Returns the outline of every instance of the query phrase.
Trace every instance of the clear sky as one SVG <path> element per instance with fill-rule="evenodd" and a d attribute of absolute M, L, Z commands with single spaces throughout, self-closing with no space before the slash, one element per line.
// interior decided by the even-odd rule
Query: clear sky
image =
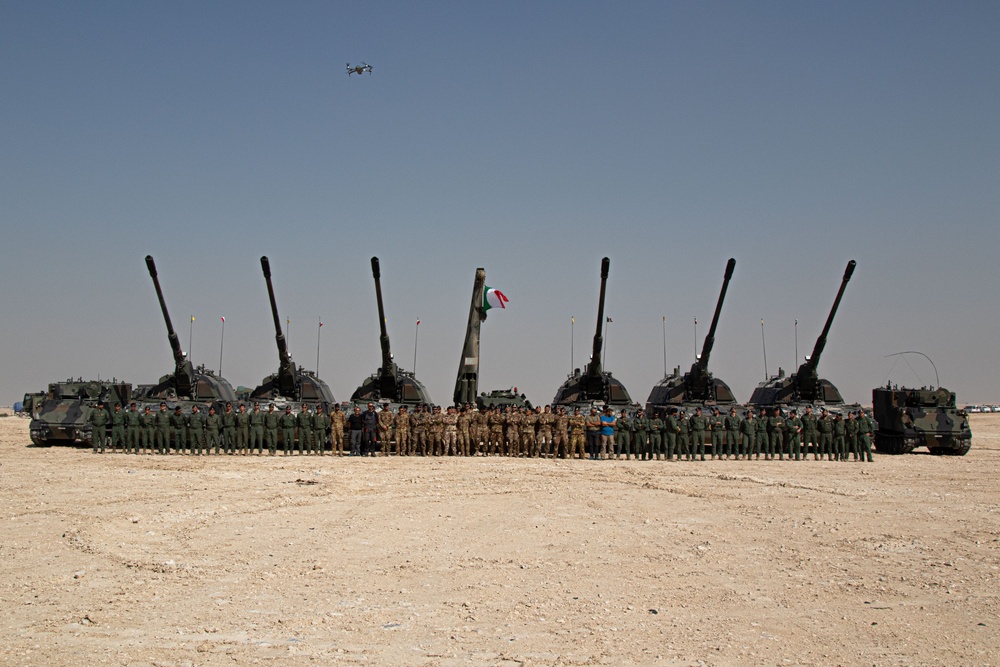
<path fill-rule="evenodd" d="M 764 374 L 760 319 L 764 318 L 768 372 L 796 367 L 794 322 L 797 318 L 799 358 L 811 352 L 850 259 L 858 261 L 818 370 L 851 401 L 869 402 L 871 388 L 887 381 L 933 385 L 934 372 L 920 356 L 894 362 L 886 354 L 914 349 L 929 355 L 961 403 L 1000 401 L 1000 268 L 1000 4 L 993 2 L 125 2 L 0 2 L 0 285 L 0 405 L 72 375 L 151 382 L 174 367 L 144 255 L 154 255 L 173 320 L 186 352 L 193 314 L 192 359 L 218 368 L 222 316 L 226 316 L 224 374 L 234 385 L 254 386 L 278 364 L 260 256 L 270 256 L 281 317 L 291 319 L 290 348 L 298 365 L 315 368 L 318 320 L 323 319 L 319 372 L 343 401 L 381 362 L 370 256 L 380 256 L 389 333 L 397 362 L 412 370 L 416 320 L 421 320 L 416 371 L 437 403 L 451 401 L 476 266 L 511 299 L 506 312 L 492 311 L 483 326 L 481 390 L 517 385 L 536 403 L 548 402 L 571 369 L 571 317 L 576 316 L 574 365 L 586 364 L 595 330 L 601 256 L 611 257 L 605 366 L 642 402 L 664 373 L 663 316 L 668 366 L 689 367 L 711 320 L 727 258 L 737 260 L 709 368 L 745 401 Z M 373 64 L 373 75 L 346 76 L 345 62 Z"/>

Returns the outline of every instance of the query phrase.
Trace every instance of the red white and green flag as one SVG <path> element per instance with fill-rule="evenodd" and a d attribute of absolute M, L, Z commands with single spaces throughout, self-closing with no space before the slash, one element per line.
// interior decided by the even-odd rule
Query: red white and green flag
<path fill-rule="evenodd" d="M 508 299 L 500 290 L 486 286 L 484 294 L 484 301 L 483 308 L 485 312 L 493 308 L 498 308 L 505 309 Z"/>

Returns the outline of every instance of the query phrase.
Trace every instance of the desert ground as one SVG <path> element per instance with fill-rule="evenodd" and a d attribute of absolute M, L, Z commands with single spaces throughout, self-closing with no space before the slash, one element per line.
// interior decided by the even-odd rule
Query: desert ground
<path fill-rule="evenodd" d="M 208 457 L 93 454 L 87 449 L 30 446 L 26 418 L 0 417 L 0 663 L 14 665 L 540 665 L 998 665 L 1000 651 L 1000 415 L 972 415 L 973 448 L 966 457 L 878 456 L 873 464 L 805 461 L 610 462 L 486 458 Z"/>

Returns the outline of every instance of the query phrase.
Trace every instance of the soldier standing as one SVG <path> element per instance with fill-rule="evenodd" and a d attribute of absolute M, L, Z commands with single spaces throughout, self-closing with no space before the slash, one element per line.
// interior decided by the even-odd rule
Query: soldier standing
<path fill-rule="evenodd" d="M 718 407 L 713 407 L 712 414 L 709 418 L 709 427 L 711 432 L 712 454 L 712 459 L 722 459 L 724 451 L 725 434 L 724 425 L 724 419 Z"/>
<path fill-rule="evenodd" d="M 324 456 L 327 432 L 330 427 L 330 422 L 329 417 L 325 414 L 322 404 L 317 404 L 315 408 L 315 413 L 313 417 L 313 436 L 312 441 L 316 455 Z"/>
<path fill-rule="evenodd" d="M 521 417 L 521 427 L 520 431 L 523 456 L 530 457 L 536 457 L 538 453 L 536 434 L 537 424 L 538 420 L 537 415 L 531 408 L 527 407 L 523 409 Z"/>
<path fill-rule="evenodd" d="M 113 452 L 120 448 L 123 451 L 127 451 L 125 432 L 125 428 L 127 417 L 127 412 L 123 411 L 120 403 L 115 403 L 111 418 L 111 448 Z"/>
<path fill-rule="evenodd" d="M 390 456 L 392 434 L 392 428 L 394 419 L 394 415 L 391 411 L 389 404 L 383 404 L 378 414 L 378 426 L 379 440 L 382 444 L 381 456 Z M 399 452 L 398 442 L 396 449 L 397 456 Z"/>
<path fill-rule="evenodd" d="M 724 420 L 724 426 L 726 434 L 726 439 L 725 452 L 727 461 L 731 456 L 738 459 L 739 451 L 739 425 L 740 421 L 737 415 L 737 411 L 735 407 L 731 407 L 728 414 Z"/>
<path fill-rule="evenodd" d="M 862 461 L 873 462 L 871 447 L 871 435 L 874 429 L 874 421 L 862 410 L 860 412 L 858 440 L 859 439 L 860 460 Z"/>
<path fill-rule="evenodd" d="M 486 455 L 489 439 L 489 431 L 488 414 L 485 409 L 474 408 L 473 412 L 472 425 L 472 455 Z"/>
<path fill-rule="evenodd" d="M 93 453 L 104 453 L 106 445 L 107 433 L 108 414 L 104 407 L 103 401 L 99 400 L 96 408 L 91 410 L 88 420 L 92 426 L 91 435 L 93 449 Z"/>
<path fill-rule="evenodd" d="M 632 441 L 636 460 L 648 460 L 650 457 L 649 434 L 650 430 L 650 424 L 641 408 L 636 411 L 635 417 L 631 420 L 632 432 Z"/>
<path fill-rule="evenodd" d="M 705 460 L 706 431 L 708 426 L 708 419 L 702 415 L 702 407 L 696 407 L 695 414 L 689 421 L 689 428 L 693 437 L 693 454 L 692 459 L 699 455 L 701 461 Z"/>
<path fill-rule="evenodd" d="M 221 418 L 223 430 L 223 446 L 227 455 L 232 455 L 235 451 L 236 444 L 237 422 L 236 415 L 233 411 L 231 402 L 227 402 L 225 406 L 225 410 Z"/>
<path fill-rule="evenodd" d="M 664 429 L 665 435 L 666 457 L 667 461 L 673 461 L 675 453 L 677 450 L 677 438 L 680 432 L 680 426 L 677 417 L 677 409 L 673 407 L 668 409 L 668 413 Z"/>
<path fill-rule="evenodd" d="M 127 453 L 139 454 L 139 443 L 141 436 L 141 414 L 138 412 L 136 403 L 132 401 L 129 406 L 129 410 L 126 416 L 127 445 L 126 449 Z"/>
<path fill-rule="evenodd" d="M 564 459 L 568 457 L 569 443 L 569 416 L 564 406 L 559 406 L 555 412 L 553 424 L 553 458 L 559 457 Z"/>
<path fill-rule="evenodd" d="M 331 441 L 332 453 L 338 456 L 342 456 L 344 448 L 344 436 L 346 424 L 346 416 L 339 404 L 335 403 L 330 414 L 331 426 Z"/>
<path fill-rule="evenodd" d="M 236 448 L 239 454 L 244 455 L 247 453 L 249 444 L 250 422 L 250 415 L 246 412 L 246 407 L 244 403 L 240 403 L 236 417 Z"/>
<path fill-rule="evenodd" d="M 222 445 L 221 437 L 222 421 L 220 415 L 217 414 L 214 406 L 211 406 L 206 420 L 207 439 L 206 442 L 206 454 L 213 454 L 213 446 L 215 455 L 220 454 Z"/>
<path fill-rule="evenodd" d="M 250 453 L 252 454 L 256 451 L 258 455 L 263 454 L 264 442 L 264 430 L 265 415 L 260 409 L 259 403 L 255 403 L 253 409 L 249 417 L 250 434 L 249 443 Z"/>
<path fill-rule="evenodd" d="M 544 408 L 536 408 L 537 426 L 537 443 L 540 456 L 545 457 L 554 456 L 552 437 L 552 427 L 555 421 L 555 416 L 551 412 L 550 408 L 547 404 Z"/>
<path fill-rule="evenodd" d="M 782 414 L 780 408 L 776 407 L 772 409 L 772 415 L 768 422 L 770 434 L 770 449 L 773 455 L 775 452 L 780 460 L 783 460 L 784 446 L 784 438 L 785 422 Z"/>
<path fill-rule="evenodd" d="M 603 414 L 600 419 L 601 423 L 599 455 L 602 458 L 610 459 L 614 458 L 616 421 L 613 411 L 611 407 L 606 407 Z"/>
<path fill-rule="evenodd" d="M 441 456 L 451 456 L 458 455 L 458 427 L 457 429 L 458 415 L 454 406 L 449 406 L 446 413 L 440 416 L 443 426 L 442 445 Z"/>
<path fill-rule="evenodd" d="M 801 418 L 802 428 L 803 459 L 806 459 L 811 445 L 814 456 L 814 460 L 818 460 L 820 456 L 819 441 L 819 436 L 817 423 L 817 419 L 812 410 L 812 406 L 806 406 L 804 413 Z"/>
<path fill-rule="evenodd" d="M 581 459 L 584 459 L 585 439 L 585 435 L 587 423 L 586 419 L 580 412 L 580 408 L 576 407 L 572 416 L 568 417 L 569 440 L 570 444 L 569 455 L 570 458 L 577 456 Z"/>
<path fill-rule="evenodd" d="M 292 412 L 291 405 L 286 405 L 285 411 L 279 421 L 281 429 L 283 456 L 287 456 L 291 453 L 294 454 L 295 448 L 295 430 L 297 423 L 297 418 Z"/>
<path fill-rule="evenodd" d="M 770 441 L 768 435 L 769 420 L 766 408 L 762 408 L 760 416 L 756 421 L 755 450 L 759 459 L 759 454 L 763 453 L 767 461 L 771 458 Z"/>
<path fill-rule="evenodd" d="M 600 445 L 600 436 L 601 422 L 596 407 L 591 407 L 590 414 L 585 417 L 586 435 L 586 448 L 590 459 L 597 459 Z"/>
<path fill-rule="evenodd" d="M 661 434 L 664 427 L 664 421 L 658 416 L 658 412 L 654 410 L 652 418 L 648 418 L 649 430 L 649 448 L 652 454 L 652 458 L 660 461 L 663 450 L 662 438 Z"/>
<path fill-rule="evenodd" d="M 412 442 L 410 436 L 411 418 L 405 405 L 399 408 L 394 420 L 397 455 L 402 456 L 409 456 L 413 454 Z"/>
<path fill-rule="evenodd" d="M 313 419 L 312 416 L 308 411 L 308 404 L 302 403 L 300 412 L 297 416 L 298 438 L 299 443 L 298 450 L 300 455 L 307 455 L 312 452 L 313 448 L 312 437 L 311 439 Z"/>
<path fill-rule="evenodd" d="M 821 415 L 817 422 L 817 427 L 819 435 L 819 448 L 820 460 L 825 455 L 829 460 L 833 460 L 834 454 L 834 426 L 832 421 L 826 408 L 821 408 Z"/>
<path fill-rule="evenodd" d="M 465 404 L 460 410 L 457 419 L 457 427 L 458 451 L 459 455 L 466 457 L 470 456 L 470 440 L 472 420 L 472 413 L 469 404 Z"/>
<path fill-rule="evenodd" d="M 143 430 L 143 434 L 144 448 L 149 456 L 153 453 L 155 445 L 156 425 L 156 415 L 151 410 L 150 406 L 146 405 L 142 416 L 141 423 Z"/>
<path fill-rule="evenodd" d="M 414 412 L 410 420 L 412 432 L 411 436 L 412 440 L 411 448 L 415 455 L 426 456 L 427 434 L 426 436 L 427 418 L 423 404 L 419 404 L 415 408 Z"/>
<path fill-rule="evenodd" d="M 801 435 L 803 431 L 803 422 L 797 415 L 797 410 L 791 409 L 789 417 L 785 420 L 785 424 L 788 434 L 789 456 L 797 461 L 800 460 L 801 450 Z"/>
<path fill-rule="evenodd" d="M 846 426 L 842 416 L 839 412 L 834 419 L 833 425 L 834 445 L 833 449 L 835 453 L 837 460 L 842 461 L 847 461 L 846 450 Z"/>
<path fill-rule="evenodd" d="M 494 456 L 498 451 L 502 451 L 503 432 L 504 420 L 500 412 L 498 407 L 494 405 L 487 414 L 488 434 L 487 455 Z"/>
<path fill-rule="evenodd" d="M 194 404 L 187 421 L 189 446 L 191 455 L 202 455 L 205 443 L 204 438 L 205 417 L 200 411 L 199 406 Z"/>
<path fill-rule="evenodd" d="M 272 457 L 276 454 L 278 439 L 278 432 L 280 425 L 281 416 L 279 412 L 275 410 L 274 403 L 269 403 L 267 412 L 264 417 L 264 440 L 269 452 Z"/>
<path fill-rule="evenodd" d="M 626 409 L 622 409 L 616 422 L 616 440 L 615 453 L 617 458 L 621 459 L 624 453 L 624 460 L 628 460 L 631 453 L 631 449 L 632 432 L 634 428 L 634 422 L 628 415 Z"/>
<path fill-rule="evenodd" d="M 847 453 L 853 456 L 853 461 L 858 461 L 859 456 L 858 445 L 859 424 L 855 417 L 855 413 L 851 410 L 848 414 L 848 418 L 845 424 L 846 436 Z M 847 454 L 845 454 L 845 461 L 847 458 Z"/>
<path fill-rule="evenodd" d="M 186 453 L 186 426 L 187 418 L 183 415 L 181 405 L 175 406 L 174 414 L 170 416 L 170 424 L 173 435 L 174 451 L 178 454 L 182 455 Z"/>
<path fill-rule="evenodd" d="M 519 457 L 522 453 L 521 449 L 520 434 L 522 416 L 518 407 L 514 406 L 508 409 L 506 420 L 506 425 L 507 445 L 506 452 L 509 457 Z"/>
<path fill-rule="evenodd" d="M 748 461 L 754 454 L 759 461 L 759 450 L 756 441 L 757 426 L 754 419 L 754 414 L 752 409 L 748 409 L 744 414 L 745 415 L 740 424 L 741 443 L 740 448 L 741 455 Z"/>
<path fill-rule="evenodd" d="M 165 402 L 161 402 L 159 411 L 155 416 L 156 431 L 157 451 L 161 454 L 168 454 L 170 447 L 170 419 Z"/>

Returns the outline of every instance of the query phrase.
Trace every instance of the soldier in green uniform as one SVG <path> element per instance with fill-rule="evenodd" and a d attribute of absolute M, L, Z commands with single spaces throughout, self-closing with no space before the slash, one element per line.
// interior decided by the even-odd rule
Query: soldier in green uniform
<path fill-rule="evenodd" d="M 323 455 L 325 451 L 327 432 L 330 427 L 330 421 L 328 416 L 324 411 L 322 404 L 317 404 L 315 408 L 315 413 L 313 416 L 313 435 L 312 439 L 314 450 L 317 455 Z M 388 448 L 388 444 L 386 441 L 383 447 Z"/>
<path fill-rule="evenodd" d="M 231 402 L 226 402 L 225 410 L 221 417 L 223 432 L 223 446 L 227 455 L 233 455 L 236 449 L 237 427 L 237 420 L 236 415 L 233 411 Z"/>
<path fill-rule="evenodd" d="M 569 416 L 567 424 L 569 431 L 569 458 L 579 457 L 581 459 L 585 458 L 586 429 L 586 418 L 582 415 L 579 406 L 574 409 L 573 415 Z"/>
<path fill-rule="evenodd" d="M 678 411 L 677 418 L 679 429 L 677 440 L 678 460 L 693 460 L 694 456 L 693 450 L 690 446 L 690 439 L 689 418 L 685 410 L 682 409 Z"/>
<path fill-rule="evenodd" d="M 833 448 L 837 461 L 847 461 L 846 438 L 846 425 L 842 416 L 839 412 L 835 417 L 833 423 L 834 446 Z"/>
<path fill-rule="evenodd" d="M 797 410 L 791 409 L 789 417 L 785 420 L 785 424 L 788 435 L 789 457 L 797 461 L 801 459 L 801 435 L 803 431 L 803 422 L 797 415 Z"/>
<path fill-rule="evenodd" d="M 693 446 L 692 459 L 698 456 L 702 462 L 705 460 L 705 455 L 706 433 L 708 425 L 708 419 L 702 415 L 702 407 L 697 407 L 694 414 L 689 421 L 689 429 L 692 435 L 693 441 Z"/>
<path fill-rule="evenodd" d="M 222 420 L 221 415 L 217 414 L 214 406 L 210 406 L 205 422 L 206 430 L 206 454 L 220 454 L 223 448 L 222 433 Z"/>
<path fill-rule="evenodd" d="M 157 452 L 162 455 L 169 454 L 170 446 L 170 424 L 171 420 L 165 402 L 161 402 L 159 411 L 155 416 Z"/>
<path fill-rule="evenodd" d="M 236 447 L 239 454 L 244 455 L 248 454 L 250 427 L 250 416 L 244 403 L 240 403 L 236 416 Z"/>
<path fill-rule="evenodd" d="M 130 404 L 126 422 L 127 436 L 127 452 L 135 454 L 139 454 L 140 446 L 142 435 L 142 423 L 141 414 L 137 409 L 137 404 L 133 400 Z"/>
<path fill-rule="evenodd" d="M 280 414 L 275 408 L 274 403 L 269 403 L 268 410 L 264 415 L 264 441 L 270 455 L 275 456 L 278 442 L 278 433 L 280 425 Z"/>
<path fill-rule="evenodd" d="M 620 460 L 624 454 L 624 459 L 627 460 L 632 452 L 631 448 L 632 434 L 634 427 L 633 419 L 629 417 L 626 409 L 622 409 L 616 421 L 616 457 Z"/>
<path fill-rule="evenodd" d="M 712 413 L 708 418 L 711 435 L 712 453 L 711 458 L 716 459 L 722 459 L 725 439 L 724 423 L 724 419 L 718 407 L 717 406 L 712 408 Z"/>
<path fill-rule="evenodd" d="M 871 436 L 874 430 L 874 422 L 863 410 L 860 411 L 858 440 L 859 444 L 860 458 L 861 461 L 873 462 L 871 447 Z"/>
<path fill-rule="evenodd" d="M 759 459 L 759 450 L 756 442 L 757 426 L 754 417 L 754 413 L 752 409 L 748 409 L 745 413 L 740 425 L 740 433 L 741 437 L 740 450 L 740 456 L 749 461 L 752 455 Z"/>
<path fill-rule="evenodd" d="M 96 408 L 91 410 L 88 420 L 92 427 L 91 436 L 93 449 L 93 453 L 104 453 L 105 451 L 107 436 L 107 424 L 109 420 L 109 416 L 104 407 L 104 402 L 99 400 Z"/>
<path fill-rule="evenodd" d="M 821 414 L 817 422 L 817 428 L 819 435 L 819 458 L 821 459 L 825 456 L 832 461 L 834 457 L 834 424 L 826 408 L 821 408 Z"/>
<path fill-rule="evenodd" d="M 771 450 L 768 435 L 768 430 L 769 420 L 766 408 L 762 408 L 761 413 L 756 422 L 755 445 L 758 459 L 761 452 L 763 453 L 766 459 L 770 459 Z"/>
<path fill-rule="evenodd" d="M 805 410 L 801 418 L 802 428 L 803 460 L 808 455 L 811 445 L 814 456 L 814 460 L 818 460 L 820 455 L 819 442 L 819 434 L 818 430 L 817 419 L 813 411 L 812 406 L 806 406 Z"/>
<path fill-rule="evenodd" d="M 142 416 L 142 423 L 144 434 L 144 448 L 147 454 L 153 454 L 155 446 L 156 422 L 156 415 L 151 410 L 150 406 L 146 405 Z"/>
<path fill-rule="evenodd" d="M 647 460 L 651 459 L 651 451 L 649 443 L 650 429 L 650 423 L 643 410 L 639 408 L 631 421 L 633 446 L 636 460 Z"/>
<path fill-rule="evenodd" d="M 780 408 L 776 407 L 772 409 L 772 414 L 768 421 L 768 427 L 770 438 L 770 446 L 771 458 L 776 454 L 781 461 L 784 457 L 784 441 L 785 421 Z"/>
<path fill-rule="evenodd" d="M 255 402 L 252 410 L 249 415 L 249 451 L 252 455 L 256 450 L 257 455 L 262 455 L 264 448 L 264 430 L 265 413 L 261 411 L 259 403 Z"/>
<path fill-rule="evenodd" d="M 111 418 L 111 440 L 110 447 L 113 452 L 119 449 L 126 452 L 126 446 L 125 427 L 127 416 L 127 412 L 121 409 L 121 404 L 115 403 Z"/>
<path fill-rule="evenodd" d="M 663 453 L 662 436 L 662 431 L 664 427 L 664 422 L 654 410 L 652 418 L 648 418 L 649 432 L 649 448 L 652 457 L 656 460 L 660 460 Z"/>
<path fill-rule="evenodd" d="M 854 461 L 858 461 L 859 456 L 858 445 L 859 424 L 852 410 L 848 414 L 848 418 L 845 424 L 846 436 L 846 448 L 847 454 L 851 455 Z M 845 453 L 845 459 L 848 457 Z"/>
<path fill-rule="evenodd" d="M 287 456 L 291 453 L 294 454 L 295 448 L 295 431 L 297 423 L 297 418 L 292 412 L 291 406 L 287 405 L 284 413 L 279 420 L 279 424 L 281 428 L 282 446 L 283 456 Z"/>
<path fill-rule="evenodd" d="M 200 410 L 199 406 L 196 404 L 192 406 L 191 413 L 188 417 L 187 423 L 190 452 L 193 455 L 202 455 L 205 446 L 204 431 L 206 423 L 205 416 Z"/>
<path fill-rule="evenodd" d="M 737 415 L 737 411 L 735 407 L 731 407 L 727 415 L 724 420 L 724 427 L 726 435 L 725 453 L 727 461 L 730 457 L 739 458 L 739 425 L 740 421 Z"/>
<path fill-rule="evenodd" d="M 308 406 L 304 402 L 301 406 L 301 410 L 297 417 L 298 435 L 299 444 L 298 449 L 300 455 L 306 455 L 312 452 L 313 448 L 311 434 L 312 436 L 312 427 L 313 419 L 308 410 Z"/>
<path fill-rule="evenodd" d="M 667 461 L 674 461 L 674 456 L 677 451 L 678 439 L 681 430 L 677 415 L 677 408 L 669 408 L 664 430 L 666 449 L 666 457 Z"/>
<path fill-rule="evenodd" d="M 170 425 L 173 436 L 174 447 L 174 451 L 178 454 L 182 455 L 186 453 L 186 440 L 187 420 L 183 413 L 180 405 L 175 407 L 174 414 L 170 416 Z"/>

